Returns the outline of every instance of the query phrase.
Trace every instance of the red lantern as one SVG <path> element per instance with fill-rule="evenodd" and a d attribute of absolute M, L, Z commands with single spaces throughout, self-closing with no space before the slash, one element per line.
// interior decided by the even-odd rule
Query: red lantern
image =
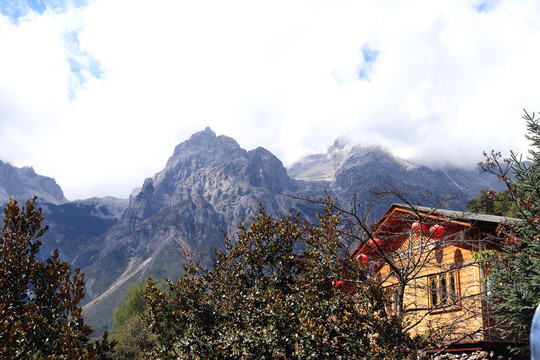
<path fill-rule="evenodd" d="M 444 227 L 441 225 L 434 225 L 430 228 L 430 232 L 434 239 L 439 240 L 444 233 L 445 231 Z"/>
<path fill-rule="evenodd" d="M 418 233 L 419 235 L 420 231 L 424 231 L 428 228 L 427 227 L 425 224 L 421 224 L 418 222 L 414 222 L 411 227 L 414 232 L 416 232 L 417 235 Z"/>
<path fill-rule="evenodd" d="M 381 246 L 382 242 L 379 238 L 374 238 L 373 240 L 369 240 L 368 245 L 370 247 L 373 249 L 375 249 L 378 247 L 375 245 Z"/>
<path fill-rule="evenodd" d="M 339 280 L 341 281 L 333 281 L 332 284 L 333 287 L 338 287 L 343 285 L 343 281 Z"/>
<path fill-rule="evenodd" d="M 360 262 L 360 260 L 363 264 L 367 262 L 369 257 L 364 254 L 360 254 L 354 259 L 358 262 Z"/>

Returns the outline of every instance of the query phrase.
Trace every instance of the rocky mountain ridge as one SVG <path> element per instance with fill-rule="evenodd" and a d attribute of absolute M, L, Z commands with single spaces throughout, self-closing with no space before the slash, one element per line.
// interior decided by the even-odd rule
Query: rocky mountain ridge
<path fill-rule="evenodd" d="M 386 149 L 378 146 L 359 146 L 351 143 L 343 138 L 339 138 L 325 153 L 310 155 L 293 164 L 287 171 L 292 178 L 303 180 L 310 183 L 323 182 L 326 189 L 332 194 L 341 198 L 348 198 L 354 190 L 359 190 L 369 197 L 366 193 L 392 188 L 396 189 L 412 200 L 429 206 L 434 204 L 426 203 L 423 199 L 428 193 L 433 203 L 453 195 L 458 195 L 455 199 L 446 202 L 444 206 L 456 210 L 464 210 L 468 200 L 478 195 L 479 190 L 490 188 L 497 190 L 503 189 L 503 185 L 494 178 L 477 167 L 471 169 L 452 167 L 433 169 L 424 165 L 411 163 L 395 156 Z"/>
<path fill-rule="evenodd" d="M 101 249 L 104 234 L 114 225 L 118 222 L 128 205 L 128 200 L 110 197 L 71 201 L 66 199 L 61 188 L 53 178 L 37 174 L 32 167 L 19 168 L 4 162 L 0 161 L 0 206 L 5 206 L 11 197 L 23 205 L 28 200 L 38 196 L 37 204 L 43 209 L 44 222 L 49 228 L 42 239 L 44 243 L 38 255 L 43 260 L 58 248 L 61 258 L 69 262 L 75 267 L 83 268 L 89 265 L 94 257 Z M 0 212 L 0 220 L 3 216 L 3 212 Z"/>
<path fill-rule="evenodd" d="M 262 148 L 249 151 L 244 150 L 231 138 L 217 135 L 208 128 L 176 147 L 173 154 L 162 171 L 145 180 L 142 187 L 133 191 L 128 207 L 118 224 L 107 233 L 98 260 L 87 271 L 89 281 L 88 293 L 96 296 L 115 283 L 113 278 L 108 281 L 99 281 L 102 269 L 118 274 L 122 278 L 127 264 L 131 264 L 132 275 L 141 278 L 154 274 L 178 276 L 181 269 L 179 261 L 173 268 L 170 260 L 164 260 L 172 255 L 178 260 L 186 247 L 197 252 L 202 252 L 207 261 L 211 256 L 213 248 L 223 246 L 222 229 L 233 233 L 238 225 L 247 221 L 257 207 L 257 200 L 269 206 L 284 209 L 280 191 L 296 191 L 296 181 L 289 178 L 283 165 L 274 155 Z"/>
<path fill-rule="evenodd" d="M 366 146 L 355 145 L 345 138 L 342 137 L 335 140 L 332 146 L 329 147 L 325 153 L 313 154 L 304 157 L 293 164 L 288 170 L 289 175 L 293 178 L 309 181 L 335 181 L 336 173 L 345 166 L 350 166 L 351 162 L 349 160 L 353 157 L 360 159 L 360 163 L 356 162 L 356 167 L 362 163 L 368 163 L 372 160 L 381 161 L 380 155 L 392 160 L 408 169 L 414 169 L 416 166 L 404 160 L 394 156 L 387 150 L 379 146 L 370 145 Z"/>
<path fill-rule="evenodd" d="M 48 177 L 36 174 L 32 167 L 25 167 L 19 168 L 4 162 L 0 161 L 0 205 L 6 205 L 10 197 L 20 201 L 25 201 L 32 198 L 35 194 L 41 201 L 58 205 L 68 202 L 64 195 L 62 190 L 53 178 Z"/>

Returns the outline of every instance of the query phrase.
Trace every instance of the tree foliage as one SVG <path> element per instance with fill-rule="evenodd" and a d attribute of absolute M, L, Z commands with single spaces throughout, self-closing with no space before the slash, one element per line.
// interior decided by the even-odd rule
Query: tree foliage
<path fill-rule="evenodd" d="M 511 197 L 510 190 L 505 190 L 496 194 L 491 190 L 487 189 L 487 190 L 480 191 L 479 195 L 468 202 L 466 206 L 466 210 L 475 213 L 495 215 L 509 217 L 516 217 L 516 209 Z"/>
<path fill-rule="evenodd" d="M 127 291 L 123 303 L 113 312 L 115 325 L 112 334 L 114 339 L 118 342 L 115 347 L 114 360 L 118 360 L 123 359 L 127 360 L 134 359 L 140 359 L 153 345 L 153 334 L 149 331 L 145 317 L 148 307 L 143 291 L 145 286 L 140 280 L 135 283 L 130 285 Z"/>
<path fill-rule="evenodd" d="M 386 295 L 380 287 L 366 278 L 362 264 L 351 260 L 340 244 L 340 214 L 332 214 L 330 201 L 325 213 L 319 216 L 319 225 L 301 224 L 299 215 L 275 218 L 260 207 L 254 222 L 248 228 L 240 227 L 236 242 L 226 236 L 226 251 L 216 251 L 212 266 L 204 269 L 191 253 L 183 276 L 165 291 L 153 282 L 148 283 L 145 294 L 150 307 L 150 325 L 157 338 L 153 356 L 165 359 L 181 358 L 188 359 L 364 359 L 413 358 L 416 349 L 424 344 L 419 338 L 413 339 L 405 332 L 400 317 L 385 317 Z"/>
<path fill-rule="evenodd" d="M 540 123 L 538 118 L 525 112 L 524 118 L 527 124 L 527 137 L 533 147 L 529 150 L 530 162 L 524 162 L 521 155 L 511 152 L 509 158 L 501 159 L 501 154 L 493 151 L 489 154 L 485 154 L 486 160 L 480 164 L 484 169 L 498 176 L 500 180 L 506 183 L 508 190 L 508 196 L 514 208 L 516 216 L 519 220 L 513 221 L 509 220 L 500 224 L 499 229 L 500 233 L 505 239 L 502 252 L 493 260 L 489 282 L 490 295 L 489 300 L 499 319 L 499 329 L 504 337 L 510 341 L 523 342 L 528 338 L 532 319 L 536 307 L 540 302 Z M 499 194 L 492 191 L 489 195 L 496 199 L 500 198 Z"/>
<path fill-rule="evenodd" d="M 127 290 L 125 295 L 125 299 L 121 305 L 115 309 L 113 314 L 114 318 L 115 326 L 120 327 L 130 318 L 134 316 L 140 316 L 147 310 L 148 306 L 143 292 L 144 286 L 140 280 L 135 283 L 130 285 Z"/>
<path fill-rule="evenodd" d="M 84 275 L 78 268 L 72 273 L 70 265 L 60 259 L 57 251 L 44 262 L 36 261 L 36 256 L 42 243 L 39 239 L 48 228 L 42 226 L 43 217 L 40 209 L 35 209 L 35 198 L 20 208 L 15 200 L 10 200 L 4 210 L 5 214 L 0 241 L 0 357 L 6 359 L 107 359 L 113 344 L 108 341 L 105 334 L 102 340 L 95 343 L 90 342 L 89 337 L 92 331 L 82 318 L 82 308 L 78 305 L 84 296 Z"/>

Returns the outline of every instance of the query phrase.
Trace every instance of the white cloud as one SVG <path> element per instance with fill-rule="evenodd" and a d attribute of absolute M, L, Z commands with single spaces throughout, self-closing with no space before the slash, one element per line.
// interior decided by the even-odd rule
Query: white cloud
<path fill-rule="evenodd" d="M 535 88 L 540 76 L 535 59 L 540 33 L 535 17 L 540 10 L 536 1 L 467 2 L 435 1 L 394 2 L 250 1 L 114 1 L 96 0 L 81 8 L 70 6 L 27 15 L 15 23 L 0 15 L 0 158 L 18 165 L 33 165 L 39 173 L 55 177 L 70 199 L 106 195 L 127 196 L 142 180 L 163 168 L 175 145 L 206 126 L 236 139 L 245 149 L 263 145 L 288 164 L 304 154 L 326 148 L 340 135 L 346 134 L 363 142 L 378 142 L 413 160 L 474 165 L 485 148 L 524 150 L 524 123 L 520 120 L 521 108 L 536 111 Z M 376 60 L 366 66 L 365 50 L 376 51 Z"/>

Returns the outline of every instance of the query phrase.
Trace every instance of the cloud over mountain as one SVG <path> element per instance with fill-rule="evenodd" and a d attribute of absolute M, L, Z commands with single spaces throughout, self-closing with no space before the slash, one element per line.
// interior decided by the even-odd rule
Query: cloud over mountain
<path fill-rule="evenodd" d="M 263 145 L 289 165 L 305 154 L 320 152 L 344 133 L 365 144 L 382 144 L 406 159 L 438 164 L 475 165 L 484 149 L 525 150 L 524 123 L 520 121 L 521 109 L 537 110 L 536 85 L 540 79 L 537 69 L 535 44 L 540 41 L 540 29 L 535 25 L 540 6 L 537 1 L 518 1 L 410 2 L 344 1 L 337 3 L 310 1 L 289 2 L 209 1 L 190 3 L 174 1 L 42 1 L 5 1 L 0 8 L 0 157 L 18 166 L 33 165 L 38 171 L 55 177 L 70 198 L 110 195 L 123 197 L 149 173 L 160 171 L 171 147 L 194 132 L 208 125 L 219 134 L 229 134 L 248 150 Z M 100 169 L 110 175 L 103 179 Z"/>

